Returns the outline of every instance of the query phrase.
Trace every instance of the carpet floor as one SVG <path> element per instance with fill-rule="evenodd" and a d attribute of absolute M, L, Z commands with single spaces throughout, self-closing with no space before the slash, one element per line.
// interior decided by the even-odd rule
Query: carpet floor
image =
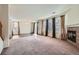
<path fill-rule="evenodd" d="M 36 38 L 33 34 L 32 36 L 23 37 L 19 37 L 15 39 L 15 38 L 10 40 L 10 47 L 7 48 L 3 50 L 2 55 L 78 55 L 79 53 L 79 49 L 76 48 L 76 47 L 69 43 L 65 41 L 61 40 L 48 37 L 42 36 L 37 35 Z"/>

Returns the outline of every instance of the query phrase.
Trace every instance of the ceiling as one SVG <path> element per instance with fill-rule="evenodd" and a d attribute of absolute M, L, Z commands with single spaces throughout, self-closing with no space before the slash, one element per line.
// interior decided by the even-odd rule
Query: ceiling
<path fill-rule="evenodd" d="M 45 18 L 50 16 L 56 13 L 58 9 L 59 10 L 60 10 L 65 6 L 67 5 L 63 5 L 59 4 L 61 5 L 57 4 L 10 4 L 9 7 L 9 19 L 12 20 L 36 20 Z"/>

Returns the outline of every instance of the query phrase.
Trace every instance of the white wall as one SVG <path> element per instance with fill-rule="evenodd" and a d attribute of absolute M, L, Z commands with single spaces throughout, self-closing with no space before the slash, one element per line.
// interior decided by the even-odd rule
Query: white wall
<path fill-rule="evenodd" d="M 8 35 L 9 33 L 9 38 L 12 37 L 12 33 L 13 27 L 13 22 L 11 21 L 7 22 L 9 23 L 8 29 L 9 31 Z"/>
<path fill-rule="evenodd" d="M 66 14 L 65 18 L 66 22 L 65 25 L 71 25 L 79 23 L 79 5 L 70 5 L 69 7 L 70 9 Z"/>
<path fill-rule="evenodd" d="M 61 10 L 58 9 L 58 10 L 56 14 L 58 16 L 65 15 L 65 29 L 67 32 L 67 26 L 73 25 L 71 26 L 75 25 L 73 24 L 79 24 L 79 5 L 73 5 L 75 4 L 71 5 L 66 5 L 65 7 L 61 8 Z M 79 26 L 79 25 L 78 25 L 78 26 Z"/>
<path fill-rule="evenodd" d="M 26 34 L 31 33 L 31 22 L 25 21 L 20 21 L 20 34 Z"/>
<path fill-rule="evenodd" d="M 4 5 L 0 5 L 0 20 L 2 24 L 2 36 L 4 40 L 4 47 L 8 47 L 9 45 L 9 41 L 8 28 L 8 5 L 6 4 Z"/>

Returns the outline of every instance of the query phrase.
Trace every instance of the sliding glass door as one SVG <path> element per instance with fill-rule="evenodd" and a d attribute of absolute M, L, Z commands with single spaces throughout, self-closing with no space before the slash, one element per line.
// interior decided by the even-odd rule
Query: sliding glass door
<path fill-rule="evenodd" d="M 41 36 L 42 32 L 42 21 L 40 21 L 42 20 L 38 21 L 38 34 L 40 34 Z"/>
<path fill-rule="evenodd" d="M 55 24 L 56 22 L 56 38 L 60 38 L 61 36 L 61 18 L 59 17 L 54 18 L 56 19 Z"/>
<path fill-rule="evenodd" d="M 43 34 L 45 37 L 46 33 L 46 20 L 43 20 Z"/>
<path fill-rule="evenodd" d="M 48 36 L 52 37 L 53 26 L 52 25 L 52 19 L 49 19 L 48 22 Z"/>
<path fill-rule="evenodd" d="M 64 41 L 65 37 L 65 33 L 66 35 L 65 30 L 65 21 L 64 23 L 65 20 L 64 15 L 62 16 L 56 17 L 55 20 L 56 18 L 55 24 L 56 22 L 56 38 L 63 39 Z"/>
<path fill-rule="evenodd" d="M 31 24 L 31 34 L 34 34 L 35 28 L 35 23 L 33 21 Z"/>

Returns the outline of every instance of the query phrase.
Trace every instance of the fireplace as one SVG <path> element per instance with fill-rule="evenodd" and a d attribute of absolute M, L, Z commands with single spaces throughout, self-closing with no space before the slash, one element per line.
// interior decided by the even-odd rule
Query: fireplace
<path fill-rule="evenodd" d="M 76 31 L 69 30 L 67 31 L 68 33 L 67 32 L 68 37 L 67 35 L 68 39 L 69 40 L 73 42 L 76 43 Z"/>

